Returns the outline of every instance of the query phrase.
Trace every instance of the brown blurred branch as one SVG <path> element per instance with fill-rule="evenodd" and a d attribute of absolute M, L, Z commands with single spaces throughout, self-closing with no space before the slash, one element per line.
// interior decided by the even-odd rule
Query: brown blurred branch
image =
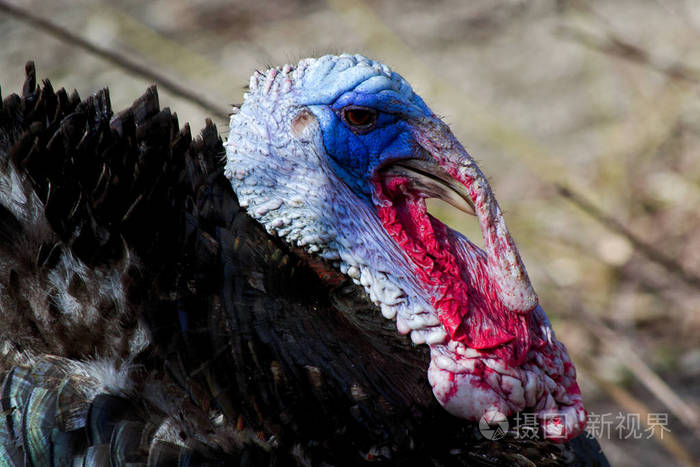
<path fill-rule="evenodd" d="M 687 427 L 692 430 L 696 438 L 700 440 L 700 415 L 696 409 L 688 403 L 649 366 L 639 355 L 628 338 L 618 333 L 593 314 L 584 310 L 579 310 L 578 320 L 607 347 L 610 353 L 617 356 L 624 364 L 653 395 L 660 401 Z"/>
<path fill-rule="evenodd" d="M 562 36 L 589 48 L 600 52 L 647 66 L 672 78 L 700 84 L 700 69 L 679 62 L 669 63 L 665 62 L 644 49 L 623 39 L 612 32 L 607 32 L 605 36 L 600 36 L 569 26 L 561 26 L 559 31 Z"/>
<path fill-rule="evenodd" d="M 606 214 L 582 196 L 560 184 L 555 184 L 559 194 L 570 201 L 592 217 L 602 225 L 610 230 L 615 232 L 623 236 L 632 243 L 636 250 L 655 263 L 659 264 L 682 280 L 687 284 L 693 287 L 700 289 L 700 277 L 687 269 L 675 260 L 651 245 L 645 242 L 616 219 Z"/>
<path fill-rule="evenodd" d="M 102 58 L 122 68 L 142 77 L 155 82 L 164 89 L 203 108 L 214 116 L 226 120 L 230 109 L 195 92 L 161 72 L 144 65 L 121 53 L 101 46 L 79 36 L 52 22 L 18 6 L 12 4 L 5 0 L 0 0 L 0 10 L 55 37 L 60 40 L 73 45 Z"/>
<path fill-rule="evenodd" d="M 607 381 L 599 376 L 594 364 L 591 362 L 590 357 L 583 355 L 575 355 L 575 359 L 577 363 L 587 374 L 600 387 L 615 401 L 629 413 L 639 414 L 641 424 L 650 429 L 647 423 L 648 417 L 652 410 L 642 401 L 635 397 L 622 386 Z M 662 430 L 658 429 L 653 429 L 652 434 L 656 441 L 683 466 L 694 466 L 693 457 L 672 432 L 669 431 L 664 434 Z"/>

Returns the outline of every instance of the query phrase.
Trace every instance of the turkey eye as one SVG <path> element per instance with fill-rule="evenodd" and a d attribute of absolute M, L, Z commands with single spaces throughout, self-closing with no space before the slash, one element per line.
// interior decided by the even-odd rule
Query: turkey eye
<path fill-rule="evenodd" d="M 366 131 L 372 128 L 376 121 L 377 117 L 377 112 L 373 109 L 361 107 L 349 107 L 344 109 L 343 113 L 343 117 L 347 124 L 353 128 L 353 129 Z"/>

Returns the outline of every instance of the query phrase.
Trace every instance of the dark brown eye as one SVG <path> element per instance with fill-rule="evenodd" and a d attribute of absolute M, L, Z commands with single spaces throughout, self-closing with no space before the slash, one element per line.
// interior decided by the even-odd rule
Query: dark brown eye
<path fill-rule="evenodd" d="M 343 110 L 343 117 L 347 124 L 354 129 L 364 131 L 371 129 L 376 122 L 377 116 L 377 112 L 373 109 L 362 107 L 348 107 Z"/>

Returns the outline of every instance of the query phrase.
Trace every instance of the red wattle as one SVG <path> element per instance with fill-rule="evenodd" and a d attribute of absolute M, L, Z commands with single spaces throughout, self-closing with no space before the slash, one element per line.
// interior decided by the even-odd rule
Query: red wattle
<path fill-rule="evenodd" d="M 488 268 L 485 256 L 477 254 L 476 268 L 470 272 L 466 266 L 460 264 L 459 255 L 455 254 L 454 243 L 458 241 L 447 227 L 428 213 L 423 196 L 410 190 L 410 179 L 399 177 L 393 177 L 386 180 L 376 180 L 375 185 L 377 196 L 383 201 L 377 205 L 378 215 L 388 233 L 399 245 L 415 266 L 415 272 L 431 298 L 431 302 L 450 339 L 462 342 L 472 348 L 479 350 L 489 349 L 511 365 L 519 365 L 526 357 L 531 344 L 530 337 L 533 333 L 529 328 L 533 323 L 529 316 L 512 313 L 503 307 L 488 276 Z"/>

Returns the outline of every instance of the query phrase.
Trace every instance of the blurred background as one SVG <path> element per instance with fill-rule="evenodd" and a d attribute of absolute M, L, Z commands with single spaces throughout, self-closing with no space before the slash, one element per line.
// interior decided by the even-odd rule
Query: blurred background
<path fill-rule="evenodd" d="M 225 134 L 229 104 L 239 103 L 252 71 L 332 52 L 359 52 L 386 63 L 407 78 L 435 112 L 444 117 L 490 179 L 544 307 L 576 363 L 593 434 L 598 437 L 613 466 L 697 465 L 700 458 L 700 51 L 700 2 L 693 0 L 600 0 L 596 1 L 514 0 L 378 0 L 361 2 L 282 0 L 250 2 L 214 0 L 0 1 L 0 83 L 4 96 L 21 90 L 26 60 L 35 60 L 39 78 L 49 78 L 56 88 L 77 89 L 83 98 L 108 85 L 115 111 L 127 106 L 158 77 L 161 106 L 168 106 L 197 131 L 209 116 Z M 30 24 L 7 11 L 6 3 L 20 7 L 114 55 L 103 59 L 60 37 L 46 25 Z M 431 208 L 436 215 L 474 239 L 481 236 L 475 222 L 436 203 Z M 204 106 L 182 97 L 183 90 L 198 95 Z"/>

